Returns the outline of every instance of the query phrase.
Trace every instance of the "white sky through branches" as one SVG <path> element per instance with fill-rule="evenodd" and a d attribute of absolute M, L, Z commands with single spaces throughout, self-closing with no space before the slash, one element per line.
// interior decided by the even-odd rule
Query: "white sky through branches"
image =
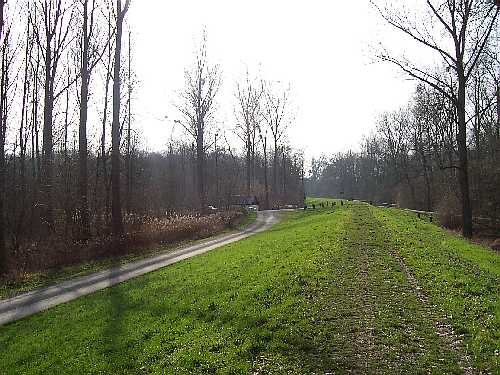
<path fill-rule="evenodd" d="M 201 39 L 203 28 L 207 30 L 210 62 L 219 64 L 223 74 L 223 87 L 218 99 L 219 107 L 218 119 L 230 133 L 235 123 L 233 112 L 235 81 L 242 78 L 247 68 L 251 74 L 261 73 L 264 78 L 290 83 L 292 89 L 291 96 L 296 117 L 293 127 L 289 130 L 289 140 L 293 147 L 303 149 L 308 158 L 358 147 L 361 138 L 373 129 L 378 115 L 383 111 L 395 109 L 407 103 L 413 91 L 415 83 L 406 80 L 393 66 L 372 63 L 371 47 L 387 35 L 381 34 L 383 23 L 367 0 L 351 1 L 288 1 L 282 0 L 234 1 L 218 1 L 189 0 L 177 1 L 147 0 L 133 0 L 128 16 L 133 35 L 133 61 L 139 84 L 134 95 L 135 124 L 143 131 L 145 145 L 151 150 L 163 150 L 168 143 L 174 120 L 179 117 L 173 105 L 183 84 L 185 69 L 193 64 L 195 47 Z"/>

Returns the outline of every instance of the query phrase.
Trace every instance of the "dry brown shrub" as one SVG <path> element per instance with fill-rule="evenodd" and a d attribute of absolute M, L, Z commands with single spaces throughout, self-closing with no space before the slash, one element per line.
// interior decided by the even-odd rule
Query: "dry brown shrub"
<path fill-rule="evenodd" d="M 76 241 L 60 235 L 55 235 L 48 238 L 23 244 L 9 258 L 9 277 L 20 277 L 26 273 L 44 271 L 71 265 L 86 263 L 91 261 L 120 256 L 145 253 L 153 246 L 158 245 L 172 244 L 187 240 L 194 240 L 208 237 L 240 223 L 244 220 L 245 216 L 242 211 L 216 212 L 209 215 L 187 214 L 158 218 L 146 216 L 127 216 L 124 220 L 126 231 L 120 238 L 115 238 L 111 235 L 101 235 L 86 241 Z"/>

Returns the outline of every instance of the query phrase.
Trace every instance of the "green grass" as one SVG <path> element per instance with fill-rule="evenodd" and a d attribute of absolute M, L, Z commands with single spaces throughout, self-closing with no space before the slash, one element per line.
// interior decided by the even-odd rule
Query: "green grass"
<path fill-rule="evenodd" d="M 350 203 L 340 207 L 301 211 L 287 214 L 287 219 L 266 232 L 46 311 L 0 328 L 0 373 L 58 374 L 63 373 L 108 374 L 185 374 L 202 373 L 241 374 L 381 373 L 461 373 L 456 352 L 445 344 L 436 332 L 428 307 L 420 302 L 391 252 L 396 248 L 405 259 L 421 285 L 426 288 L 436 309 L 446 314 L 453 325 L 467 327 L 465 342 L 476 366 L 497 373 L 499 369 L 494 348 L 498 341 L 498 277 L 498 255 L 478 246 L 469 245 L 435 227 L 398 211 L 372 208 L 367 205 Z M 459 314 L 460 305 L 471 291 L 478 302 L 461 308 L 468 313 Z M 484 325 L 485 331 L 473 328 Z"/>
<path fill-rule="evenodd" d="M 245 219 L 238 225 L 233 228 L 229 228 L 224 230 L 213 237 L 194 240 L 186 240 L 173 243 L 159 245 L 148 250 L 138 253 L 95 260 L 86 263 L 67 266 L 62 268 L 24 274 L 23 278 L 13 279 L 3 282 L 5 280 L 0 279 L 0 300 L 7 298 L 39 288 L 45 287 L 74 278 L 84 276 L 116 266 L 174 251 L 178 249 L 229 234 L 237 230 L 241 230 L 254 222 L 257 215 L 255 211 L 249 211 L 246 215 Z"/>
<path fill-rule="evenodd" d="M 336 202 L 337 205 L 338 203 L 339 205 L 340 199 L 331 198 L 321 197 L 307 197 L 306 200 L 306 204 L 310 206 L 310 205 L 315 204 L 317 205 L 321 203 L 332 202 Z M 343 200 L 346 202 L 348 201 Z"/>
<path fill-rule="evenodd" d="M 383 225 L 382 230 L 403 257 L 421 286 L 428 292 L 432 303 L 440 309 L 447 323 L 451 324 L 457 333 L 463 336 L 468 351 L 474 358 L 475 365 L 480 369 L 494 369 L 500 371 L 500 255 L 485 247 L 473 244 L 450 234 L 425 220 L 416 218 L 413 214 L 393 209 L 388 210 L 372 209 L 376 216 Z"/>

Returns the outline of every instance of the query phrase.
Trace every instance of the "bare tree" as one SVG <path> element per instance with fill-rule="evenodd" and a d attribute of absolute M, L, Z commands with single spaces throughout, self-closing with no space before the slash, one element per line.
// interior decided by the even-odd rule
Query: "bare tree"
<path fill-rule="evenodd" d="M 39 104 L 40 82 L 40 75 L 41 55 L 40 48 L 36 48 L 36 59 L 33 53 L 33 58 L 30 62 L 30 66 L 31 74 L 33 78 L 32 82 L 31 105 L 31 175 L 33 183 L 32 188 L 31 211 L 30 220 L 31 236 L 39 233 L 40 219 L 38 200 L 39 202 L 40 182 L 40 170 L 41 164 L 40 160 L 39 139 Z M 32 17 L 31 13 L 33 8 L 28 8 L 28 19 L 31 23 Z M 37 24 L 36 15 L 36 10 L 34 13 L 34 23 Z"/>
<path fill-rule="evenodd" d="M 257 83 L 252 81 L 247 70 L 244 83 L 237 83 L 236 92 L 237 105 L 236 116 L 238 122 L 235 131 L 237 135 L 243 142 L 246 155 L 246 186 L 247 194 L 250 195 L 251 189 L 254 156 L 255 144 L 254 146 L 260 113 L 261 98 L 263 93 L 262 86 Z"/>
<path fill-rule="evenodd" d="M 80 54 L 81 58 L 80 65 L 80 75 L 81 79 L 80 94 L 79 150 L 79 184 L 78 184 L 79 196 L 80 238 L 87 239 L 90 235 L 90 230 L 88 200 L 88 162 L 87 129 L 89 90 L 90 81 L 93 70 L 101 60 L 106 51 L 109 51 L 109 46 L 114 30 L 111 30 L 110 24 L 108 19 L 108 32 L 107 39 L 103 39 L 103 46 L 99 46 L 99 30 L 97 30 L 97 23 L 96 14 L 98 9 L 96 5 L 96 1 L 92 0 L 91 6 L 89 0 L 82 0 L 82 22 Z M 97 50 L 101 47 L 101 51 Z"/>
<path fill-rule="evenodd" d="M 466 87 L 483 52 L 498 19 L 499 7 L 493 2 L 478 0 L 445 0 L 436 1 L 426 0 L 426 6 L 427 12 L 425 20 L 417 20 L 404 7 L 399 9 L 386 3 L 382 6 L 375 4 L 381 15 L 389 25 L 400 31 L 421 45 L 436 53 L 446 69 L 453 73 L 455 81 L 449 82 L 433 72 L 415 64 L 407 58 L 399 58 L 387 53 L 381 53 L 380 58 L 396 65 L 410 76 L 433 87 L 449 98 L 453 102 L 457 115 L 458 128 L 457 139 L 459 160 L 458 167 L 458 179 L 461 193 L 463 229 L 463 235 L 470 238 L 472 234 L 472 211 L 470 197 L 467 146 Z"/>
<path fill-rule="evenodd" d="M 405 183 L 410 191 L 410 208 L 415 208 L 416 203 L 415 194 L 415 188 L 412 182 L 411 172 L 409 166 L 409 144 L 410 118 L 408 110 L 404 109 L 394 113 L 388 113 L 384 114 L 379 122 L 377 130 L 379 135 L 379 139 L 383 148 L 384 156 L 390 166 L 390 170 L 394 171 L 396 183 Z"/>
<path fill-rule="evenodd" d="M 79 149 L 79 195 L 80 203 L 79 207 L 80 229 L 81 239 L 87 239 L 90 235 L 90 230 L 88 206 L 88 198 L 87 194 L 88 178 L 87 155 L 88 154 L 87 143 L 87 129 L 88 107 L 89 84 L 91 71 L 90 72 L 89 63 L 92 34 L 94 30 L 94 22 L 95 0 L 92 1 L 92 5 L 90 11 L 90 21 L 89 18 L 89 0 L 83 0 L 82 5 L 83 6 L 81 48 L 81 59 L 80 74 L 81 78 L 80 97 Z"/>
<path fill-rule="evenodd" d="M 103 107 L 101 128 L 100 153 L 102 173 L 102 177 L 105 199 L 105 217 L 109 218 L 110 189 L 111 185 L 108 176 L 107 162 L 108 160 L 108 152 L 106 148 L 106 132 L 108 118 L 109 96 L 109 84 L 111 80 L 113 72 L 113 60 L 112 51 L 113 53 L 112 37 L 114 30 L 112 26 L 112 15 L 113 11 L 111 6 L 108 6 L 107 27 L 107 34 L 109 42 L 106 46 L 106 58 L 104 61 L 105 76 L 104 81 L 104 88 Z"/>
<path fill-rule="evenodd" d="M 433 118 L 433 113 L 430 101 L 431 93 L 428 93 L 424 85 L 420 83 L 417 87 L 415 98 L 415 105 L 413 109 L 412 134 L 412 142 L 414 150 L 419 157 L 425 186 L 425 209 L 431 212 L 433 205 L 432 187 L 433 185 L 433 175 L 431 155 L 432 150 L 431 129 Z"/>
<path fill-rule="evenodd" d="M 206 148 L 205 133 L 209 124 L 213 119 L 215 107 L 215 99 L 220 87 L 221 81 L 220 73 L 218 65 L 211 66 L 207 59 L 206 36 L 204 33 L 202 43 L 196 55 L 196 62 L 194 68 L 190 71 L 185 71 L 185 82 L 186 86 L 181 93 L 181 103 L 177 107 L 184 119 L 179 122 L 184 128 L 193 138 L 196 143 L 196 181 L 198 197 L 201 210 L 203 211 L 206 205 L 205 186 L 205 154 Z"/>
<path fill-rule="evenodd" d="M 24 58 L 23 86 L 22 91 L 21 107 L 20 122 L 18 132 L 19 154 L 19 184 L 18 194 L 14 202 L 18 207 L 18 215 L 14 218 L 13 229 L 13 236 L 16 240 L 23 237 L 24 222 L 27 210 L 27 190 L 26 167 L 27 151 L 29 131 L 28 126 L 29 121 L 28 118 L 29 107 L 28 103 L 31 80 L 29 67 L 33 48 L 33 39 L 29 21 L 28 19 L 26 30 L 26 40 Z M 28 3 L 26 12 L 30 13 L 30 7 Z M 18 247 L 16 242 L 14 248 Z"/>
<path fill-rule="evenodd" d="M 41 27 L 33 18 L 31 22 L 39 49 L 40 48 L 44 64 L 44 118 L 41 174 L 42 222 L 44 227 L 50 232 L 54 232 L 53 201 L 53 161 L 54 157 L 53 140 L 53 112 L 56 99 L 67 87 L 57 93 L 55 92 L 57 75 L 60 60 L 70 41 L 70 32 L 74 13 L 71 7 L 65 7 L 62 0 L 40 0 L 34 12 L 39 12 L 43 21 Z"/>
<path fill-rule="evenodd" d="M 5 5 L 7 4 L 7 0 L 3 0 L 1 1 L 0 2 L 0 36 L 3 37 L 4 35 L 4 21 L 5 17 L 4 13 Z"/>
<path fill-rule="evenodd" d="M 268 161 L 267 134 L 267 130 L 263 132 L 261 126 L 258 126 L 259 138 L 260 139 L 263 151 L 264 161 L 264 177 L 265 199 L 265 209 L 270 209 L 269 195 L 268 172 Z"/>
<path fill-rule="evenodd" d="M 0 31 L 1 53 L 0 91 L 0 274 L 6 270 L 6 263 L 7 259 L 5 237 L 5 153 L 6 131 L 6 110 L 5 106 L 7 93 L 6 92 L 7 87 L 6 82 L 8 73 L 6 64 L 6 48 L 8 44 L 8 36 L 4 35 L 4 12 L 6 1 L 0 0 Z"/>
<path fill-rule="evenodd" d="M 127 115 L 127 124 L 126 147 L 126 209 L 128 214 L 132 213 L 131 212 L 132 192 L 133 185 L 132 160 L 132 140 L 131 135 L 132 131 L 131 127 L 132 119 L 132 114 L 131 110 L 132 106 L 132 89 L 133 91 L 131 60 L 131 33 L 129 30 L 128 41 L 128 63 L 127 82 L 128 86 Z"/>
<path fill-rule="evenodd" d="M 289 97 L 289 88 L 281 90 L 277 88 L 269 82 L 263 85 L 264 89 L 264 102 L 263 116 L 272 135 L 274 148 L 273 163 L 273 180 L 272 189 L 274 194 L 277 194 L 278 190 L 277 176 L 278 174 L 278 161 L 279 149 L 278 145 L 285 135 L 290 121 L 290 114 L 288 113 Z"/>
<path fill-rule="evenodd" d="M 194 69 L 186 74 L 186 89 L 183 94 L 183 124 L 192 138 L 171 142 L 168 153 L 148 152 L 140 147 L 139 132 L 134 132 L 132 120 L 133 76 L 132 46 L 129 41 L 128 72 L 128 93 L 123 90 L 127 74 L 122 48 L 122 34 L 130 1 L 62 0 L 38 0 L 20 5 L 19 9 L 26 12 L 27 28 L 21 22 L 13 26 L 10 38 L 0 36 L 0 273 L 7 271 L 6 264 L 18 273 L 45 270 L 99 256 L 119 237 L 121 241 L 135 240 L 127 233 L 131 223 L 122 221 L 120 194 L 127 193 L 127 211 L 134 216 L 134 231 L 139 223 L 146 225 L 149 215 L 186 212 L 205 206 L 208 198 L 216 200 L 219 207 L 228 207 L 247 182 L 263 202 L 262 174 L 265 180 L 267 202 L 271 191 L 268 185 L 268 142 L 263 135 L 264 163 L 255 127 L 261 121 L 257 100 L 258 83 L 251 87 L 246 117 L 248 151 L 245 156 L 240 156 L 226 138 L 223 130 L 214 128 L 217 95 L 221 82 L 219 70 L 207 62 L 205 39 L 198 53 Z M 290 197 L 297 189 L 293 156 L 284 154 L 283 180 Z M 98 115 L 100 121 L 94 135 L 92 123 Z M 102 240 L 98 255 L 91 245 Z M 5 2 L 0 0 L 0 21 Z M 99 114 L 92 114 L 96 102 L 99 107 Z M 110 217 L 110 226 L 99 225 Z M 102 72 L 102 81 L 94 78 Z M 113 96 L 110 86 L 113 78 Z M 7 12 L 11 13 L 10 0 Z"/>
<path fill-rule="evenodd" d="M 115 235 L 123 234 L 123 223 L 121 207 L 120 192 L 120 106 L 121 96 L 120 92 L 121 84 L 120 76 L 121 64 L 121 55 L 123 22 L 130 5 L 130 0 L 126 0 L 122 9 L 121 0 L 116 0 L 116 38 L 115 43 L 114 66 L 113 97 L 113 111 L 112 134 L 112 166 L 111 170 L 112 188 L 112 230 Z"/>
<path fill-rule="evenodd" d="M 496 132 L 497 139 L 500 140 L 500 81 L 499 83 L 497 79 L 496 85 L 497 83 L 496 94 L 496 108 L 497 114 L 496 112 L 497 117 Z"/>

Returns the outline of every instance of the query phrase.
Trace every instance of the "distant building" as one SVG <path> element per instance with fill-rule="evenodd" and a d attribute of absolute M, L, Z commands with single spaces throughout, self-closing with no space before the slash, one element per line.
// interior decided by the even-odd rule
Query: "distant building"
<path fill-rule="evenodd" d="M 251 206 L 258 205 L 259 203 L 257 197 L 253 195 L 248 196 L 246 195 L 235 195 L 231 197 L 231 205 L 244 206 Z"/>

